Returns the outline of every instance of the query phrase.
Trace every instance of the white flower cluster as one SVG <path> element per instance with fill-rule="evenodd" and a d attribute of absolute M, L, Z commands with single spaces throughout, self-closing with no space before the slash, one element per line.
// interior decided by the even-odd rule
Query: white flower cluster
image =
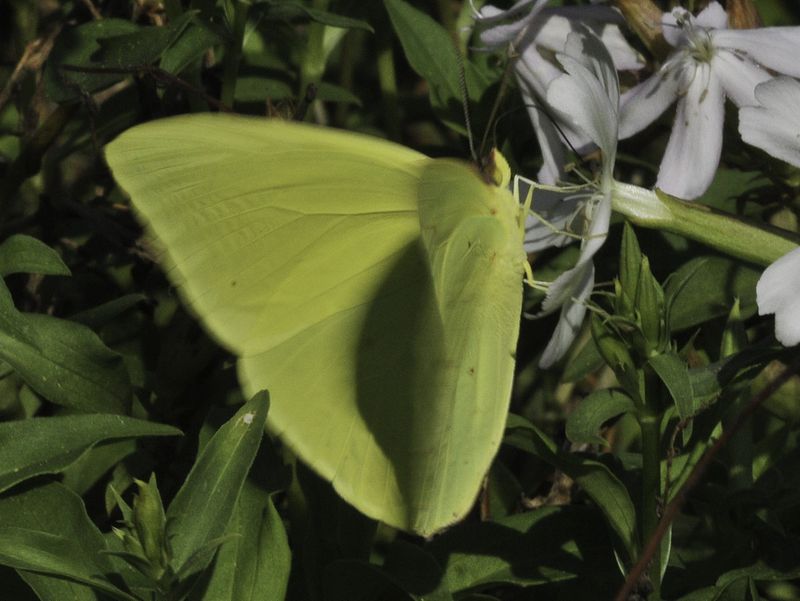
<path fill-rule="evenodd" d="M 739 109 L 741 139 L 800 168 L 800 82 L 792 78 L 800 76 L 800 27 L 774 27 L 754 29 L 728 29 L 728 16 L 720 4 L 714 0 L 696 16 L 679 7 L 661 16 L 662 35 L 672 49 L 662 66 L 648 78 L 620 96 L 616 70 L 640 70 L 644 63 L 620 32 L 621 16 L 612 9 L 598 6 L 549 8 L 546 0 L 520 0 L 505 12 L 488 5 L 476 16 L 481 43 L 490 48 L 510 46 L 515 65 L 515 74 L 541 149 L 544 163 L 537 177 L 542 184 L 556 184 L 563 177 L 566 144 L 583 152 L 597 146 L 603 154 L 600 182 L 587 194 L 550 193 L 538 201 L 537 216 L 529 219 L 525 248 L 530 252 L 572 241 L 559 230 L 569 229 L 582 239 L 578 263 L 549 284 L 542 312 L 562 311 L 559 324 L 539 363 L 545 368 L 560 359 L 572 343 L 585 314 L 585 302 L 595 284 L 592 258 L 606 238 L 610 214 L 617 140 L 641 132 L 673 104 L 677 104 L 672 129 L 655 186 L 672 195 L 689 200 L 702 196 L 712 181 L 720 159 L 726 98 Z M 776 313 L 776 336 L 784 345 L 800 344 L 800 248 L 774 262 L 764 273 L 757 286 L 759 313 Z"/>

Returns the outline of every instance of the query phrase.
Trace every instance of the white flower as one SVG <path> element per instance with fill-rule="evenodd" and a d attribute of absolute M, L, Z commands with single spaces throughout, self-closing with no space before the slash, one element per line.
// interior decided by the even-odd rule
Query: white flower
<path fill-rule="evenodd" d="M 714 176 L 721 152 L 725 97 L 739 107 L 755 105 L 754 88 L 772 77 L 767 69 L 800 77 L 800 27 L 776 27 L 740 30 L 727 29 L 728 16 L 719 3 L 714 1 L 695 17 L 683 9 L 677 8 L 661 18 L 665 40 L 676 49 L 658 72 L 623 95 L 621 105 L 620 138 L 628 137 L 642 130 L 677 100 L 677 110 L 672 132 L 659 171 L 657 186 L 668 193 L 686 199 L 696 198 L 706 191 Z"/>
<path fill-rule="evenodd" d="M 745 107 L 740 110 L 740 119 L 739 130 L 743 140 L 749 144 L 759 147 L 768 153 L 795 166 L 800 168 L 800 93 L 800 82 L 788 77 L 778 77 L 760 84 L 755 88 L 755 98 L 759 106 Z"/>
<path fill-rule="evenodd" d="M 569 125 L 599 147 L 602 152 L 602 167 L 599 183 L 589 194 L 547 194 L 545 206 L 540 208 L 538 194 L 534 194 L 534 209 L 545 213 L 544 218 L 556 217 L 549 225 L 542 222 L 527 229 L 526 250 L 543 248 L 549 244 L 562 245 L 568 238 L 551 228 L 572 224 L 573 232 L 581 237 L 581 248 L 577 264 L 549 284 L 542 308 L 542 315 L 560 309 L 561 313 L 556 329 L 538 364 L 546 369 L 563 356 L 576 336 L 586 311 L 586 300 L 594 285 L 593 257 L 605 241 L 610 218 L 613 168 L 616 155 L 619 96 L 619 86 L 612 58 L 600 39 L 585 28 L 569 34 L 564 52 L 555 55 L 566 72 L 551 82 L 547 91 L 547 102 L 560 108 L 561 114 Z"/>
<path fill-rule="evenodd" d="M 739 130 L 743 139 L 748 143 L 761 148 L 770 154 L 800 168 L 800 82 L 787 77 L 779 77 L 760 84 L 755 88 L 755 96 L 759 106 L 741 108 Z M 775 334 L 777 339 L 787 347 L 800 343 L 800 247 L 781 257 L 766 269 L 757 283 L 757 302 L 760 315 L 775 313 Z"/>
<path fill-rule="evenodd" d="M 792 346 L 800 343 L 800 247 L 777 260 L 765 270 L 756 286 L 758 310 L 760 315 L 775 313 L 775 337 L 786 346 Z"/>
<path fill-rule="evenodd" d="M 490 5 L 483 8 L 477 17 L 476 26 L 481 29 L 479 40 L 490 49 L 512 44 L 512 53 L 518 55 L 514 64 L 515 74 L 542 153 L 543 165 L 536 178 L 540 183 L 555 184 L 562 178 L 564 165 L 567 161 L 562 133 L 574 148 L 583 148 L 591 141 L 585 137 L 585 132 L 577 131 L 570 127 L 570 120 L 563 115 L 560 107 L 547 101 L 547 87 L 563 73 L 552 61 L 552 55 L 562 51 L 568 35 L 581 27 L 587 27 L 599 37 L 610 53 L 616 69 L 640 69 L 643 65 L 641 57 L 626 41 L 617 25 L 623 22 L 618 12 L 606 7 L 588 6 L 546 8 L 547 0 L 521 0 L 505 11 Z M 556 119 L 562 132 L 552 123 L 550 119 Z"/>

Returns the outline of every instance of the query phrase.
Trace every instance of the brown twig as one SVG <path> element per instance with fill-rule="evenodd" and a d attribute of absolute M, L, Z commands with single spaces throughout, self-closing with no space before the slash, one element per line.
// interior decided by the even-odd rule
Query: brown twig
<path fill-rule="evenodd" d="M 656 528 L 644 548 L 638 561 L 628 574 L 622 586 L 613 601 L 626 601 L 657 551 L 663 538 L 672 522 L 682 507 L 689 492 L 699 481 L 708 467 L 720 451 L 737 432 L 756 409 L 794 375 L 800 370 L 800 354 L 772 381 L 754 396 L 736 417 L 733 422 L 726 427 L 723 433 L 701 458 L 675 496 L 665 508 L 662 516 Z"/>
<path fill-rule="evenodd" d="M 61 26 L 55 28 L 48 35 L 33 40 L 26 45 L 22 55 L 0 93 L 0 113 L 12 96 L 13 89 L 26 71 L 36 71 L 40 69 L 42 65 L 49 55 L 52 49 L 54 41 L 61 29 Z"/>
<path fill-rule="evenodd" d="M 97 8 L 91 0 L 82 0 L 82 2 L 92 16 L 93 20 L 102 20 L 103 18 L 101 14 Z"/>

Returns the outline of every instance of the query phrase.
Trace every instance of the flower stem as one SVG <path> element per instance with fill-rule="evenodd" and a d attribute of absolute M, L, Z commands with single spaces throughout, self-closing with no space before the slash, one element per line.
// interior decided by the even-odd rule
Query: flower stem
<path fill-rule="evenodd" d="M 632 185 L 614 182 L 612 201 L 613 209 L 627 217 L 634 225 L 671 232 L 699 242 L 738 258 L 766 266 L 796 248 L 800 242 L 795 234 L 769 226 L 750 222 L 731 214 L 718 211 L 700 203 L 688 202 L 670 196 L 658 191 L 651 191 Z"/>
<path fill-rule="evenodd" d="M 659 504 L 661 497 L 660 466 L 660 442 L 659 419 L 657 414 L 646 410 L 639 419 L 642 439 L 642 515 L 641 519 L 642 531 L 642 546 L 649 540 L 656 528 L 660 517 Z M 651 581 L 657 594 L 660 588 L 660 572 L 661 560 L 659 548 L 654 555 L 649 570 Z"/>

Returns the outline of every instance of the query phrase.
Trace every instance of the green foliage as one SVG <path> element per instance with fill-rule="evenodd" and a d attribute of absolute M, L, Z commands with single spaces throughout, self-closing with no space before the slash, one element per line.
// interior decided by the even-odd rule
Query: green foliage
<path fill-rule="evenodd" d="M 254 349 L 240 389 L 233 357 L 195 320 L 197 301 L 176 288 L 169 258 L 143 227 L 102 159 L 105 146 L 134 125 L 172 115 L 223 110 L 319 123 L 401 143 L 394 172 L 412 173 L 413 201 L 422 184 L 435 199 L 466 204 L 480 178 L 462 164 L 450 175 L 440 166 L 423 176 L 414 165 L 421 156 L 469 158 L 465 132 L 492 140 L 520 175 L 533 177 L 542 160 L 507 52 L 483 52 L 471 26 L 472 2 L 310 0 L 117 2 L 96 0 L 57 3 L 13 2 L 0 6 L 0 598 L 18 601 L 239 601 L 276 600 L 527 601 L 535 599 L 611 599 L 665 511 L 703 457 L 762 389 L 798 354 L 774 343 L 772 317 L 758 317 L 755 286 L 762 267 L 714 251 L 672 233 L 640 229 L 612 220 L 607 242 L 595 257 L 596 279 L 590 314 L 566 360 L 550 371 L 536 366 L 556 319 L 521 320 L 510 414 L 505 394 L 489 384 L 459 416 L 430 415 L 435 384 L 410 407 L 394 403 L 390 412 L 356 405 L 348 415 L 362 421 L 351 430 L 324 412 L 341 402 L 344 345 L 296 347 L 296 357 Z M 795 376 L 747 419 L 686 498 L 639 587 L 640 598 L 691 601 L 781 601 L 800 598 L 800 433 L 800 376 Z M 353 452 L 351 474 L 379 464 L 387 480 L 404 472 L 421 498 L 442 482 L 464 501 L 464 518 L 426 539 L 364 516 L 337 493 L 338 456 L 325 445 L 354 435 L 412 441 L 423 458 L 446 457 L 422 477 L 417 459 Z M 797 171 L 742 144 L 730 122 L 715 183 L 695 204 L 796 232 L 800 210 Z M 304 229 L 267 254 L 281 265 L 288 245 L 313 261 L 293 290 L 314 293 L 306 313 L 279 297 L 263 322 L 309 324 L 332 303 L 333 293 L 317 285 L 388 242 L 383 232 L 346 251 L 347 235 L 328 248 Z M 358 379 L 391 402 L 409 396 L 399 372 L 409 371 L 434 335 L 415 326 L 408 302 L 372 313 L 363 333 L 393 332 L 376 353 L 365 353 Z M 398 189 L 397 180 L 367 169 L 352 190 L 334 194 L 348 166 L 328 171 L 289 139 L 247 159 L 245 176 L 287 172 L 289 162 L 302 181 L 316 180 L 322 215 L 360 189 L 376 190 L 363 202 L 373 212 L 378 192 Z M 620 145 L 615 179 L 653 185 L 671 116 Z M 434 426 L 456 431 L 490 403 L 503 407 L 492 446 L 482 434 L 442 453 L 427 434 Z M 450 210 L 440 211 L 424 234 L 432 253 L 459 282 L 473 277 L 445 249 Z M 319 421 L 308 443 L 332 466 L 320 476 L 305 464 L 290 434 L 299 414 Z M 574 245 L 531 255 L 535 280 L 551 281 L 577 260 Z M 246 251 L 231 258 L 225 232 L 196 230 L 188 238 L 218 241 L 198 271 L 217 278 L 220 261 L 255 262 Z M 176 188 L 202 192 L 244 180 L 231 168 L 210 179 L 213 167 L 197 164 Z M 754 3 L 767 25 L 800 24 L 797 2 L 765 0 Z M 224 160 L 233 142 L 205 129 L 182 152 Z M 236 310 L 254 300 L 241 290 L 226 302 L 225 326 L 250 333 L 264 328 Z M 158 163 L 166 169 L 184 132 L 170 130 Z M 492 466 L 460 477 L 457 463 L 479 454 Z M 371 139 L 348 149 L 364 161 L 379 154 Z M 526 290 L 525 311 L 537 313 L 542 291 Z M 301 391 L 286 409 L 280 396 L 285 382 Z M 258 282 L 269 291 L 280 276 L 262 269 Z M 163 181 L 152 194 L 158 204 L 175 190 Z M 574 156 L 578 170 L 589 172 L 591 157 Z"/>

